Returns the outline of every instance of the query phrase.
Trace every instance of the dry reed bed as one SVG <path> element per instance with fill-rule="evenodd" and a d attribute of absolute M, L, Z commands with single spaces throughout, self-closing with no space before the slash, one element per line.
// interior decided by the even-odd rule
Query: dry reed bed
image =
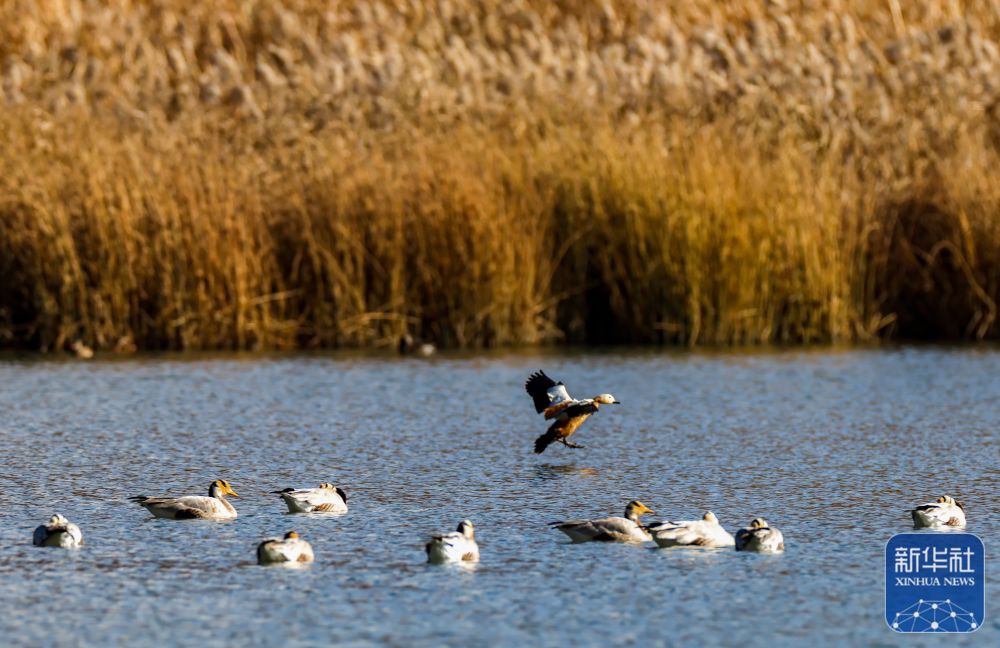
<path fill-rule="evenodd" d="M 59 350 L 78 337 L 101 348 L 279 348 L 386 344 L 405 329 L 457 347 L 554 341 L 744 343 L 855 341 L 887 336 L 995 338 L 1000 272 L 1000 185 L 991 181 L 997 163 L 1000 18 L 989 2 L 780 2 L 694 3 L 480 0 L 321 3 L 315 0 L 238 2 L 61 0 L 44 3 L 13 0 L 0 9 L 0 345 Z"/>

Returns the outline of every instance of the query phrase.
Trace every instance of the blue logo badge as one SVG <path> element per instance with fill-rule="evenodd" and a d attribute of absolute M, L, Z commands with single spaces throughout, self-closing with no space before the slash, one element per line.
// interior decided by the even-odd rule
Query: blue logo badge
<path fill-rule="evenodd" d="M 886 603 L 885 617 L 889 627 L 898 632 L 914 633 L 931 632 L 973 632 L 982 625 L 985 614 L 985 552 L 982 540 L 973 534 L 963 533 L 924 533 L 899 533 L 890 539 L 885 549 Z"/>

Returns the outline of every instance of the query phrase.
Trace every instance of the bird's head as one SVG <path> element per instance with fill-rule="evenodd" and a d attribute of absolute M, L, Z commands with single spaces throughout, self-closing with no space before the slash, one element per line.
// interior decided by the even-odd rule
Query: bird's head
<path fill-rule="evenodd" d="M 218 497 L 224 495 L 230 495 L 238 498 L 239 496 L 233 489 L 227 480 L 216 479 L 218 480 L 213 481 L 210 487 L 209 494 L 212 497 Z"/>
<path fill-rule="evenodd" d="M 953 497 L 946 495 L 941 495 L 937 500 L 938 503 L 948 504 L 953 505 L 955 504 L 955 500 Z"/>
<path fill-rule="evenodd" d="M 703 516 L 703 520 L 714 524 L 718 524 L 718 519 L 714 513 L 710 511 L 706 511 Z"/>
<path fill-rule="evenodd" d="M 457 531 L 463 534 L 467 538 L 471 540 L 474 539 L 474 527 L 470 520 L 464 520 L 457 526 Z"/>
<path fill-rule="evenodd" d="M 626 518 L 631 519 L 636 519 L 644 515 L 656 513 L 637 499 L 633 501 L 629 502 L 626 508 Z"/>
<path fill-rule="evenodd" d="M 614 396 L 610 394 L 601 394 L 593 398 L 594 403 L 605 404 L 620 404 L 620 401 L 616 400 Z"/>
<path fill-rule="evenodd" d="M 325 482 L 319 485 L 320 490 L 321 489 L 328 490 L 335 490 L 336 487 L 331 483 Z"/>
<path fill-rule="evenodd" d="M 753 519 L 750 524 L 750 529 L 757 529 L 768 528 L 769 525 L 765 519 L 759 517 Z"/>
<path fill-rule="evenodd" d="M 56 512 L 49 520 L 49 524 L 53 525 L 57 525 L 68 524 L 68 519 L 62 515 Z"/>
<path fill-rule="evenodd" d="M 288 540 L 291 539 L 297 539 L 300 537 L 298 533 L 294 531 L 289 531 L 284 535 L 284 539 Z"/>

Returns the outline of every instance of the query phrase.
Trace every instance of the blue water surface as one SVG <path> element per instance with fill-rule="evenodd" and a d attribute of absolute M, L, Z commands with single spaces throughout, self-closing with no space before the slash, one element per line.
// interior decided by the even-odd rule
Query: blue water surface
<path fill-rule="evenodd" d="M 771 642 L 775 645 L 1000 645 L 1000 587 L 991 575 L 1000 563 L 1000 352 L 932 348 L 852 351 L 797 351 L 764 353 L 538 352 L 410 359 L 353 355 L 166 357 L 80 361 L 0 360 L 0 607 L 0 635 L 6 645 L 419 645 L 702 645 Z M 896 635 L 884 623 L 883 549 L 891 534 L 912 529 L 908 510 L 947 492 L 961 500 L 987 551 L 987 619 L 973 636 L 928 638 Z M 640 499 L 665 519 L 692 519 L 711 509 L 731 531 L 762 515 L 784 533 L 788 551 L 778 556 L 604 544 L 571 545 L 546 522 L 621 513 L 630 499 Z M 624 404 L 603 409 L 573 438 L 584 450 L 554 445 L 542 456 L 531 454 L 532 441 L 547 427 L 522 389 L 526 376 L 539 367 L 563 381 L 578 398 L 611 391 Z M 126 498 L 131 495 L 202 494 L 214 478 L 228 479 L 240 494 L 235 522 L 159 521 Z M 463 517 L 475 522 L 483 560 L 476 570 L 424 565 L 423 541 L 434 532 L 452 530 Z M 273 490 L 314 485 L 334 481 L 349 494 L 350 512 L 342 517 L 289 515 Z M 312 542 L 318 559 L 305 569 L 261 568 L 253 560 L 257 541 L 293 529 Z M 57 511 L 81 525 L 87 545 L 78 551 L 33 548 L 31 530 Z"/>

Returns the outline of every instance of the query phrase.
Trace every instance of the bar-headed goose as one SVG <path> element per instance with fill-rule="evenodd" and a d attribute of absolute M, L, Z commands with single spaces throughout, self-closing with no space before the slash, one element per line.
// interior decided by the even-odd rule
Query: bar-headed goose
<path fill-rule="evenodd" d="M 657 545 L 664 548 L 673 547 L 689 547 L 716 548 L 734 545 L 734 538 L 720 524 L 715 514 L 708 510 L 701 520 L 672 522 L 666 521 L 650 525 L 649 531 Z"/>
<path fill-rule="evenodd" d="M 46 524 L 38 526 L 34 531 L 33 538 L 33 545 L 37 546 L 71 548 L 77 548 L 83 544 L 82 532 L 76 524 L 72 523 L 62 515 L 57 513 L 50 518 Z"/>
<path fill-rule="evenodd" d="M 295 531 L 289 531 L 282 539 L 274 538 L 266 539 L 257 546 L 257 556 L 258 564 L 263 565 L 290 563 L 298 563 L 313 562 L 314 556 L 311 544 L 304 540 Z"/>
<path fill-rule="evenodd" d="M 921 528 L 962 527 L 966 526 L 966 517 L 963 504 L 952 497 L 947 495 L 941 495 L 936 501 L 919 506 L 911 511 L 914 527 Z"/>
<path fill-rule="evenodd" d="M 438 564 L 457 562 L 479 562 L 479 549 L 475 537 L 473 524 L 468 520 L 464 520 L 458 526 L 456 531 L 437 536 L 433 536 L 430 541 L 426 543 L 425 548 L 429 563 Z"/>
<path fill-rule="evenodd" d="M 347 494 L 340 488 L 330 483 L 321 483 L 318 488 L 297 489 L 287 488 L 280 491 L 273 491 L 283 499 L 291 513 L 346 513 L 348 509 L 347 504 Z"/>
<path fill-rule="evenodd" d="M 770 527 L 765 519 L 759 517 L 752 520 L 749 527 L 738 530 L 735 536 L 735 551 L 750 551 L 766 553 L 776 553 L 784 551 L 783 535 L 778 529 Z"/>
<path fill-rule="evenodd" d="M 650 540 L 650 534 L 640 521 L 641 516 L 654 512 L 639 501 L 631 501 L 626 507 L 624 517 L 613 517 L 591 520 L 576 520 L 552 523 L 549 525 L 563 532 L 575 543 L 599 541 L 641 543 Z"/>
<path fill-rule="evenodd" d="M 222 520 L 237 518 L 237 513 L 234 507 L 225 499 L 226 495 L 239 497 L 227 480 L 214 480 L 210 486 L 208 496 L 186 496 L 175 498 L 162 497 L 134 496 L 129 499 L 144 507 L 156 517 L 177 520 L 199 519 Z"/>
<path fill-rule="evenodd" d="M 600 405 L 621 403 L 610 394 L 601 394 L 593 398 L 578 400 L 571 398 L 563 382 L 554 382 L 542 370 L 530 375 L 525 385 L 526 392 L 532 397 L 537 412 L 544 415 L 545 420 L 555 419 L 546 432 L 535 440 L 534 453 L 542 453 L 551 444 L 558 441 L 571 448 L 580 448 L 584 447 L 569 442 L 568 438 L 591 416 L 599 410 Z"/>

